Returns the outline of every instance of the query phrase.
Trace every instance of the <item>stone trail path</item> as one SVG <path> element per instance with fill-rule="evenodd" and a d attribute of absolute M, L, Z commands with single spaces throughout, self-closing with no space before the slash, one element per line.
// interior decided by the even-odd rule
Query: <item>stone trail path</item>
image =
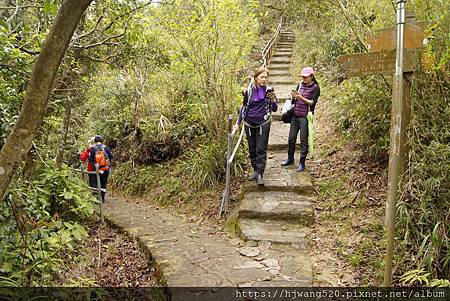
<path fill-rule="evenodd" d="M 225 286 L 244 287 L 272 287 L 276 286 L 295 287 L 311 286 L 313 273 L 311 260 L 305 250 L 308 243 L 309 226 L 314 222 L 312 203 L 314 199 L 311 180 L 308 172 L 296 173 L 296 166 L 280 167 L 281 161 L 285 159 L 289 126 L 281 124 L 279 113 L 273 115 L 274 120 L 271 129 L 267 168 L 264 176 L 265 186 L 261 187 L 252 182 L 245 185 L 243 199 L 239 209 L 235 230 L 241 238 L 229 238 L 226 234 L 204 225 L 196 225 L 147 204 L 129 203 L 122 199 L 109 198 L 104 206 L 106 218 L 121 228 L 132 237 L 136 238 L 152 255 L 161 269 L 168 286 L 173 287 L 221 287 Z M 292 32 L 282 31 L 269 66 L 270 73 L 269 84 L 275 88 L 275 92 L 282 101 L 289 97 L 289 91 L 296 87 L 289 73 L 294 37 Z"/>

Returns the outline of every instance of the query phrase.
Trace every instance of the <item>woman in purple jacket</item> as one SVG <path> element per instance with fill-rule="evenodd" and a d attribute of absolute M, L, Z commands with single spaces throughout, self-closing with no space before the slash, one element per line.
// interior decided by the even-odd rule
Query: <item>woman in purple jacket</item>
<path fill-rule="evenodd" d="M 273 88 L 266 86 L 268 75 L 268 69 L 261 67 L 254 71 L 252 82 L 244 93 L 243 98 L 243 104 L 241 108 L 238 120 L 234 127 L 236 132 L 243 119 L 249 148 L 249 155 L 254 173 L 248 180 L 256 181 L 258 185 L 264 185 L 263 176 L 266 165 L 267 157 L 267 150 L 271 121 L 271 111 L 275 112 L 278 107 L 278 102 L 274 93 Z"/>
<path fill-rule="evenodd" d="M 292 96 L 292 100 L 295 104 L 294 109 L 294 115 L 291 121 L 288 142 L 288 158 L 280 164 L 286 166 L 294 163 L 295 146 L 298 133 L 300 129 L 301 152 L 299 165 L 297 171 L 303 171 L 305 168 L 305 163 L 308 152 L 308 122 L 307 117 L 309 110 L 314 114 L 314 109 L 320 94 L 320 88 L 314 76 L 314 70 L 310 67 L 305 67 L 301 73 L 302 81 L 296 88 L 296 90 L 291 92 Z"/>

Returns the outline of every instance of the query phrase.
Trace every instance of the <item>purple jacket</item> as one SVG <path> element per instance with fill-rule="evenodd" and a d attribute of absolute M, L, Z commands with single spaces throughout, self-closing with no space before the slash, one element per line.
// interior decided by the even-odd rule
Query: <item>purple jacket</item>
<path fill-rule="evenodd" d="M 276 112 L 278 108 L 278 103 L 277 99 L 273 102 L 268 98 L 266 96 L 266 91 L 269 87 L 266 86 L 262 87 L 252 87 L 251 98 L 249 101 L 248 91 L 245 92 L 243 98 L 243 104 L 240 111 L 238 121 L 239 126 L 243 119 L 248 123 L 254 125 L 261 124 L 266 121 L 270 118 L 270 111 Z"/>
<path fill-rule="evenodd" d="M 313 105 L 311 106 L 311 110 L 314 114 L 314 108 L 320 94 L 320 89 L 317 83 L 315 81 L 310 85 L 305 85 L 303 82 L 297 86 L 296 90 L 304 97 L 308 99 L 313 101 Z M 294 115 L 298 117 L 306 117 L 308 113 L 310 107 L 301 100 L 297 100 L 295 103 L 294 111 Z M 300 85 L 300 89 L 299 91 L 299 87 Z"/>

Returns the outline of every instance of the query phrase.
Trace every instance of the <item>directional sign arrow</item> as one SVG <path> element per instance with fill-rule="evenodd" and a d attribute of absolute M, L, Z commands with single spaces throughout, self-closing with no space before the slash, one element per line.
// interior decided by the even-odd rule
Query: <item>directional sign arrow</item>
<path fill-rule="evenodd" d="M 338 63 L 340 63 L 341 67 L 345 72 L 348 77 L 353 77 L 364 76 L 388 73 L 393 73 L 395 70 L 395 65 L 396 53 L 394 49 L 389 51 L 385 51 L 342 55 L 337 58 Z M 419 52 L 414 49 L 405 49 L 404 64 L 404 72 L 410 72 L 415 70 Z"/>
<path fill-rule="evenodd" d="M 387 27 L 377 30 L 374 34 L 367 36 L 368 47 L 369 51 L 373 52 L 377 51 L 388 50 L 392 50 L 396 49 L 396 27 Z M 411 23 L 406 23 L 404 30 L 404 48 L 408 49 L 419 48 L 423 47 L 425 37 L 424 32 L 425 28 L 430 25 L 430 21 L 419 21 Z"/>

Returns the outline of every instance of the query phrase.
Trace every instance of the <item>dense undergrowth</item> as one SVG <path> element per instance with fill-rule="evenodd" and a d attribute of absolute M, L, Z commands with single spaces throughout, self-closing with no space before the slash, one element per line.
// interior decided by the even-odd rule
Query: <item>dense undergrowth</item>
<path fill-rule="evenodd" d="M 4 200 L 0 205 L 0 234 L 2 241 L 0 248 L 0 273 L 21 286 L 49 286 L 64 261 L 70 260 L 71 254 L 79 242 L 87 236 L 87 231 L 82 222 L 93 215 L 98 207 L 95 199 L 85 183 L 81 181 L 80 177 L 64 165 L 56 171 L 53 165 L 42 169 L 33 176 L 29 183 L 23 183 L 16 181 L 9 189 Z M 0 280 L 3 285 L 8 283 Z"/>

